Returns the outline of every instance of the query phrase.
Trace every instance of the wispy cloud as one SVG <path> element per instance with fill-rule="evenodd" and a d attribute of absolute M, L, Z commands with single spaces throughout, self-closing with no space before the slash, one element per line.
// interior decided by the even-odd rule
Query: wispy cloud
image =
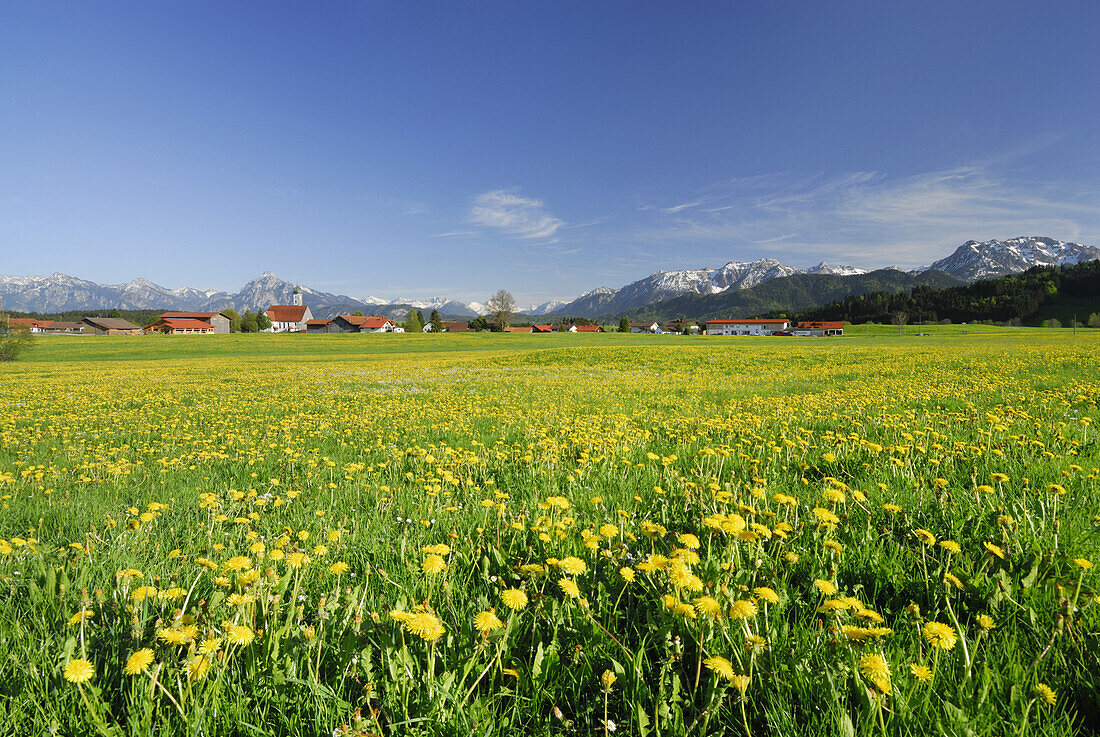
<path fill-rule="evenodd" d="M 467 219 L 470 223 L 497 230 L 512 237 L 523 239 L 551 239 L 565 223 L 549 213 L 541 200 L 527 198 L 505 190 L 495 190 L 481 194 L 477 197 Z"/>
<path fill-rule="evenodd" d="M 898 177 L 872 171 L 806 175 L 786 173 L 716 182 L 674 207 L 648 207 L 648 221 L 631 236 L 652 243 L 728 244 L 751 257 L 758 248 L 798 261 L 847 260 L 863 267 L 890 264 L 918 266 L 939 258 L 965 240 L 1040 234 L 1075 240 L 1100 235 L 1100 200 L 1094 192 L 1083 192 L 1061 183 L 1043 182 L 1019 176 L 1000 159 Z"/>

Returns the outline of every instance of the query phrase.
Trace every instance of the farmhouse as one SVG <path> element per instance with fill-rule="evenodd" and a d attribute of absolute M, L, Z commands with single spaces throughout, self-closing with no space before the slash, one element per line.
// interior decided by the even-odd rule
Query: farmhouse
<path fill-rule="evenodd" d="M 78 322 L 60 321 L 53 321 L 46 324 L 45 331 L 48 334 L 80 334 L 84 332 L 82 324 Z"/>
<path fill-rule="evenodd" d="M 663 332 L 657 322 L 630 322 L 630 333 L 649 333 L 658 334 Z"/>
<path fill-rule="evenodd" d="M 707 320 L 706 325 L 706 335 L 770 335 L 774 333 L 787 330 L 790 324 L 788 319 L 727 319 Z"/>
<path fill-rule="evenodd" d="M 567 330 L 567 332 L 576 333 L 604 332 L 603 328 L 598 325 L 571 325 Z"/>
<path fill-rule="evenodd" d="M 159 319 L 190 320 L 197 320 L 211 325 L 214 329 L 213 334 L 228 334 L 230 331 L 230 318 L 219 312 L 167 312 L 159 315 Z"/>
<path fill-rule="evenodd" d="M 7 323 L 9 327 L 26 330 L 32 333 L 42 333 L 47 331 L 50 321 L 40 320 L 29 318 L 8 318 Z"/>
<path fill-rule="evenodd" d="M 553 325 L 547 324 L 541 325 L 532 325 L 529 332 L 534 333 L 549 333 L 556 332 Z"/>
<path fill-rule="evenodd" d="M 82 321 L 86 332 L 97 335 L 139 335 L 143 334 L 142 328 L 124 319 L 115 318 L 85 317 Z"/>
<path fill-rule="evenodd" d="M 696 335 L 699 333 L 699 326 L 695 322 L 682 319 L 678 319 L 669 322 L 662 326 L 662 330 L 666 333 L 685 333 L 685 328 L 689 334 Z"/>
<path fill-rule="evenodd" d="M 459 321 L 442 321 L 444 328 L 444 332 L 454 333 L 461 332 L 474 332 L 469 328 L 468 323 Z"/>
<path fill-rule="evenodd" d="M 332 320 L 326 319 L 312 319 L 306 321 L 306 328 L 308 333 L 318 333 L 335 332 L 328 329 Z"/>
<path fill-rule="evenodd" d="M 167 318 L 162 316 L 159 320 L 143 329 L 145 333 L 159 333 L 169 335 L 183 335 L 214 334 L 216 330 L 215 326 L 202 320 L 181 318 Z"/>
<path fill-rule="evenodd" d="M 813 322 L 799 321 L 797 330 L 794 334 L 800 334 L 804 333 L 811 336 L 843 336 L 843 322 L 839 321 L 819 321 Z"/>

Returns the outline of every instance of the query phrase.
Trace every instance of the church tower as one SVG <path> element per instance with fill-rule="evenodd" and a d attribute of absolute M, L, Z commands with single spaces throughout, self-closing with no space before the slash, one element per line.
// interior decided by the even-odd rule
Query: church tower
<path fill-rule="evenodd" d="M 303 296 L 300 288 L 296 285 L 293 289 L 293 306 L 303 306 Z"/>

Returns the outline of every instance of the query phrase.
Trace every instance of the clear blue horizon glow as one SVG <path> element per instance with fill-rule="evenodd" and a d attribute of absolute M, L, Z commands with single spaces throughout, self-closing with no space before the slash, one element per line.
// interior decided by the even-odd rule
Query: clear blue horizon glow
<path fill-rule="evenodd" d="M 838 2 L 641 3 L 633 2 L 486 2 L 152 3 L 10 2 L 0 37 L 0 274 L 62 273 L 115 284 L 142 277 L 161 284 L 233 291 L 265 270 L 316 289 L 359 297 L 448 297 L 482 301 L 499 288 L 510 289 L 521 305 L 574 296 L 602 285 L 618 287 L 661 269 L 695 268 L 770 256 L 800 268 L 822 261 L 866 267 L 927 265 L 967 241 L 1035 234 L 1100 246 L 1100 101 L 1093 78 L 1100 65 L 1100 6 L 1092 2 Z"/>

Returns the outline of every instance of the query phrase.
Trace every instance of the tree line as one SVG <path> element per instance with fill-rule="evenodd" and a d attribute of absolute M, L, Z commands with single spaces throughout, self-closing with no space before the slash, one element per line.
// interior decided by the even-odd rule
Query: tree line
<path fill-rule="evenodd" d="M 855 323 L 890 323 L 905 313 L 909 322 L 992 322 L 1014 324 L 1040 324 L 1040 317 L 1058 308 L 1079 308 L 1081 322 L 1093 322 L 1100 328 L 1100 261 L 1089 261 L 1077 265 L 1057 267 L 1034 267 L 1020 274 L 975 282 L 967 285 L 938 289 L 922 286 L 895 293 L 880 291 L 846 297 L 822 306 L 805 309 L 792 314 L 776 311 L 766 312 L 765 317 L 787 316 L 796 321 L 834 320 Z"/>

